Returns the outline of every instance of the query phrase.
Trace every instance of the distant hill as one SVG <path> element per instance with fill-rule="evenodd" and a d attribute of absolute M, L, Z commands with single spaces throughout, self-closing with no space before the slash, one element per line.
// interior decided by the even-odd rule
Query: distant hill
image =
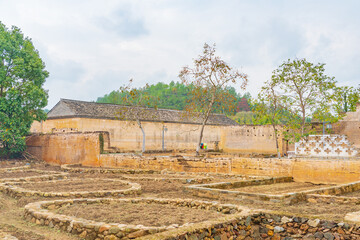
<path fill-rule="evenodd" d="M 189 98 L 191 92 L 191 88 L 181 83 L 172 81 L 170 84 L 161 83 L 161 82 L 150 86 L 146 89 L 139 88 L 138 90 L 142 91 L 146 91 L 149 95 L 158 99 L 157 108 L 184 110 L 185 107 Z M 247 100 L 251 97 L 249 93 L 246 93 L 242 96 L 241 94 L 237 93 L 234 87 L 230 87 L 226 89 L 234 97 L 237 108 L 234 112 L 227 112 L 220 108 L 216 108 L 215 113 L 223 113 L 229 115 L 234 115 L 238 111 L 249 111 L 250 107 Z M 106 103 L 125 104 L 121 101 L 122 97 L 122 93 L 118 90 L 112 92 L 101 97 L 97 98 L 97 102 L 102 103 Z"/>

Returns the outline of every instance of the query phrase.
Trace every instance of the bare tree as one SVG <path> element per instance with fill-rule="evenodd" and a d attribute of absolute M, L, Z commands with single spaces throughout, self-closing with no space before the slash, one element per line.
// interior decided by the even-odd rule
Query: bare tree
<path fill-rule="evenodd" d="M 198 57 L 198 59 L 194 60 L 194 66 L 193 68 L 186 66 L 180 72 L 179 76 L 183 83 L 191 87 L 191 95 L 189 98 L 189 102 L 186 108 L 187 112 L 197 112 L 196 116 L 201 118 L 201 127 L 199 135 L 199 138 L 196 150 L 197 156 L 199 153 L 200 147 L 203 136 L 204 128 L 212 111 L 214 110 L 215 105 L 220 106 L 221 109 L 231 110 L 235 108 L 233 96 L 226 91 L 225 90 L 228 84 L 240 82 L 241 86 L 241 89 L 245 89 L 247 82 L 247 75 L 231 67 L 224 61 L 217 56 L 215 56 L 215 45 L 211 46 L 205 43 L 204 45 L 203 54 Z"/>
<path fill-rule="evenodd" d="M 130 79 L 129 84 L 122 87 L 120 87 L 121 95 L 121 101 L 125 106 L 119 106 L 119 110 L 116 114 L 117 118 L 121 120 L 126 120 L 137 124 L 140 129 L 142 133 L 142 153 L 144 153 L 146 149 L 146 135 L 143 126 L 142 122 L 145 120 L 154 120 L 158 118 L 157 103 L 156 105 L 158 99 L 150 96 L 146 90 L 149 87 L 146 83 L 146 86 L 140 89 L 132 88 L 131 85 L 134 80 Z"/>

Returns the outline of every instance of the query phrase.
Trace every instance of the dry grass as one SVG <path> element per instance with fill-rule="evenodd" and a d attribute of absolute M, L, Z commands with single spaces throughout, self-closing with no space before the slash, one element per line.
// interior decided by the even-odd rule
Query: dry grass
<path fill-rule="evenodd" d="M 316 184 L 311 183 L 293 182 L 287 182 L 283 183 L 280 183 L 264 185 L 252 186 L 243 187 L 228 189 L 230 190 L 234 190 L 242 192 L 258 193 L 269 194 L 281 194 L 294 192 L 298 192 L 308 190 L 313 190 L 321 188 L 333 186 L 334 185 Z"/>
<path fill-rule="evenodd" d="M 83 204 L 76 204 L 68 206 L 65 206 L 57 210 L 57 213 L 83 218 L 96 221 L 113 222 L 125 224 L 129 224 L 149 226 L 166 226 L 174 224 L 182 225 L 186 223 L 194 223 L 216 218 L 223 216 L 223 214 L 215 211 L 210 211 L 185 207 L 175 206 L 167 204 L 146 203 L 112 202 L 109 204 L 93 204 L 89 205 Z"/>
<path fill-rule="evenodd" d="M 23 183 L 19 185 L 21 187 L 25 189 L 42 191 L 43 192 L 73 192 L 90 191 L 105 190 L 103 191 L 114 190 L 120 190 L 130 188 L 130 186 L 121 182 L 113 181 L 109 181 L 102 179 L 94 179 L 90 178 L 88 179 L 84 178 L 86 179 L 74 180 L 70 181 L 66 180 L 61 180 L 53 182 L 39 182 Z"/>

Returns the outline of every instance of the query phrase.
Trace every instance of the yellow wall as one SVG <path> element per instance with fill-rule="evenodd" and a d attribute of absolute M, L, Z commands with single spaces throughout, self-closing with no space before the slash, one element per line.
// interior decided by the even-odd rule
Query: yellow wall
<path fill-rule="evenodd" d="M 259 153 L 268 154 L 272 154 L 276 153 L 276 144 L 275 139 L 274 132 L 271 126 L 267 125 L 263 126 L 255 126 L 244 125 L 240 126 L 230 126 L 222 129 L 221 134 L 220 148 L 225 152 L 235 152 L 252 153 L 256 154 Z M 279 147 L 281 154 L 283 151 L 283 143 L 281 139 L 281 135 L 278 133 L 279 143 Z"/>
<path fill-rule="evenodd" d="M 54 132 L 68 131 L 71 129 L 81 131 L 108 131 L 110 136 L 111 146 L 123 151 L 137 151 L 141 150 L 142 142 L 142 133 L 136 122 L 130 121 L 125 121 L 102 119 L 72 118 L 70 119 L 50 119 L 40 124 L 38 123 L 33 125 L 31 129 L 32 132 L 38 132 L 49 133 Z M 186 124 L 168 123 L 164 124 L 159 122 L 144 122 L 142 123 L 146 136 L 146 150 L 162 150 L 162 129 L 164 125 L 168 129 L 164 134 L 165 144 L 165 149 L 178 150 L 195 149 L 195 148 L 199 134 L 200 126 L 198 125 Z M 209 147 L 214 148 L 214 141 L 220 141 L 220 131 L 221 127 L 215 126 L 205 126 L 203 142 L 209 143 Z"/>
<path fill-rule="evenodd" d="M 129 151 L 140 151 L 142 144 L 142 133 L 136 122 L 105 119 L 75 118 L 68 118 L 66 119 L 49 119 L 43 123 L 36 122 L 32 125 L 31 132 L 40 133 L 49 133 L 79 131 L 81 132 L 90 131 L 109 131 L 111 147 L 115 147 L 124 152 Z M 211 126 L 207 125 L 204 130 L 203 142 L 208 144 L 208 149 L 215 149 L 215 143 L 217 142 L 220 150 L 228 152 L 268 154 L 276 154 L 276 147 L 272 129 L 270 126 Z M 198 139 L 201 125 L 191 124 L 171 123 L 149 122 L 143 122 L 143 127 L 146 133 L 146 150 L 162 150 L 162 129 L 164 125 L 169 129 L 165 133 L 165 149 L 170 150 L 192 150 L 196 149 Z"/>
<path fill-rule="evenodd" d="M 74 133 L 70 134 L 62 133 L 56 134 L 32 135 L 26 139 L 27 151 L 28 152 L 36 157 L 49 163 L 60 164 L 83 164 L 89 166 L 99 166 L 100 148 L 99 137 L 99 133 Z"/>
<path fill-rule="evenodd" d="M 118 154 L 102 154 L 100 157 L 100 166 L 107 167 L 113 167 L 143 169 L 161 170 L 165 169 L 173 171 L 184 172 L 202 172 L 225 173 L 264 176 L 272 176 L 276 177 L 285 176 L 289 176 L 293 177 L 295 181 L 304 182 L 334 184 L 354 182 L 360 180 L 360 161 L 349 159 L 334 159 L 330 160 L 310 159 L 297 159 L 257 158 L 241 158 L 223 159 L 219 158 L 207 159 L 197 159 L 195 158 L 181 159 L 174 157 L 159 158 L 153 157 L 145 158 L 126 156 L 122 156 Z"/>
<path fill-rule="evenodd" d="M 312 159 L 297 159 L 255 158 L 228 157 L 224 156 L 210 158 L 197 158 L 189 156 L 185 158 L 175 156 L 164 156 L 154 155 L 147 157 L 142 157 L 133 155 L 117 154 L 100 154 L 100 146 L 99 135 L 103 134 L 105 139 L 107 138 L 106 133 L 93 132 L 91 133 L 62 133 L 33 135 L 27 139 L 28 152 L 47 162 L 57 164 L 81 164 L 86 166 L 118 167 L 123 168 L 160 170 L 167 169 L 172 171 L 187 172 L 200 172 L 231 173 L 249 175 L 272 176 L 291 176 L 297 181 L 303 182 L 324 183 L 344 183 L 358 181 L 360 180 L 360 161 L 357 159 L 334 159 L 330 160 Z"/>

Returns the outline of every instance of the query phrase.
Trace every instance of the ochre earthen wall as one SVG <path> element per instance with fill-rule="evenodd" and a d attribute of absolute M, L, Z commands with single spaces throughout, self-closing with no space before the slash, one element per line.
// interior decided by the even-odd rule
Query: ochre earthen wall
<path fill-rule="evenodd" d="M 94 132 L 92 133 L 62 133 L 34 135 L 28 138 L 27 144 L 29 152 L 41 159 L 47 162 L 57 164 L 81 164 L 85 166 L 94 166 L 143 169 L 161 170 L 165 169 L 180 172 L 201 172 L 228 173 L 250 175 L 277 176 L 290 176 L 294 177 L 295 181 L 319 183 L 343 183 L 352 182 L 360 180 L 360 159 L 297 159 L 255 158 L 225 157 L 202 159 L 193 157 L 161 156 L 146 156 L 142 157 L 134 155 L 122 154 L 100 154 L 100 147 L 99 134 L 103 134 L 106 140 L 106 133 Z"/>
<path fill-rule="evenodd" d="M 333 132 L 336 134 L 342 135 L 346 135 L 348 139 L 352 144 L 353 142 L 353 146 L 359 149 L 360 149 L 360 121 L 339 121 L 339 122 L 333 125 Z"/>
<path fill-rule="evenodd" d="M 136 122 L 104 119 L 72 118 L 66 119 L 50 119 L 41 123 L 34 123 L 31 129 L 32 132 L 36 132 L 49 133 L 63 129 L 67 131 L 70 129 L 75 129 L 80 132 L 89 131 L 105 131 L 109 132 L 111 144 L 112 147 L 115 147 L 122 151 L 140 151 L 142 146 L 142 133 Z M 146 140 L 146 150 L 162 150 L 162 144 L 163 126 L 166 126 L 167 130 L 164 135 L 165 149 L 172 150 L 184 150 L 195 149 L 200 129 L 200 125 L 188 124 L 168 123 L 164 124 L 160 122 L 142 122 L 143 129 L 145 130 Z M 215 145 L 215 142 L 220 142 L 220 132 L 222 127 L 216 126 L 205 126 L 203 141 L 207 143 L 209 147 L 213 149 Z"/>
<path fill-rule="evenodd" d="M 57 164 L 66 164 L 70 163 L 75 164 L 83 164 L 89 166 L 99 166 L 100 148 L 99 133 L 74 133 L 70 134 L 64 133 L 59 133 L 55 134 L 47 134 L 33 135 L 27 138 L 26 142 L 27 146 L 27 150 L 26 151 L 38 158 L 50 163 Z"/>
<path fill-rule="evenodd" d="M 124 152 L 133 151 L 140 151 L 142 144 L 142 133 L 136 122 L 105 119 L 73 118 L 67 118 L 63 119 L 49 119 L 43 122 L 34 122 L 30 132 L 41 133 L 66 132 L 77 131 L 81 132 L 92 131 L 105 131 L 109 132 L 111 146 L 115 147 Z M 207 125 L 204 130 L 203 142 L 208 144 L 208 149 L 217 149 L 226 152 L 248 153 L 263 154 L 276 154 L 276 146 L 273 132 L 271 126 L 221 126 Z M 196 149 L 201 125 L 174 123 L 148 122 L 143 122 L 142 124 L 146 134 L 146 150 L 162 150 L 162 142 L 163 126 L 166 126 L 167 130 L 164 135 L 165 149 L 170 150 L 192 150 Z M 282 145 L 280 147 L 282 153 Z"/>
<path fill-rule="evenodd" d="M 279 177 L 282 176 L 289 176 L 293 177 L 295 181 L 302 182 L 325 183 L 346 183 L 360 180 L 360 161 L 356 159 L 333 159 L 329 160 L 315 159 L 297 159 L 257 158 L 239 158 L 223 159 L 219 158 L 207 159 L 187 159 L 167 157 L 163 158 L 150 157 L 146 158 L 123 156 L 116 154 L 104 154 L 100 156 L 100 166 L 104 167 L 137 168 L 157 170 L 161 170 L 165 169 L 173 171 L 188 172 L 202 172 L 225 173 Z"/>
<path fill-rule="evenodd" d="M 225 152 L 231 152 L 252 153 L 256 154 L 259 153 L 268 154 L 272 154 L 276 153 L 276 145 L 274 133 L 272 127 L 268 125 L 264 126 L 257 126 L 244 125 L 240 126 L 233 126 L 227 127 L 222 129 L 221 134 L 220 148 Z M 278 135 L 279 141 L 279 148 L 282 153 L 283 151 L 283 143 L 281 139 L 281 134 Z"/>

